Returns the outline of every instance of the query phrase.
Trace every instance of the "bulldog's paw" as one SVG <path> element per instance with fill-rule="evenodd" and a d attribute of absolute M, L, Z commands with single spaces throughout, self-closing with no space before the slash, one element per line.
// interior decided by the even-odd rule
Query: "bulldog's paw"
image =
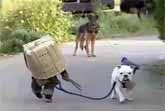
<path fill-rule="evenodd" d="M 127 97 L 127 101 L 133 101 L 134 99 L 135 98 L 129 97 Z"/>
<path fill-rule="evenodd" d="M 122 104 L 126 103 L 126 99 L 124 98 L 120 100 L 120 104 Z"/>
<path fill-rule="evenodd" d="M 110 99 L 114 100 L 117 99 L 118 99 L 113 93 L 110 97 Z"/>

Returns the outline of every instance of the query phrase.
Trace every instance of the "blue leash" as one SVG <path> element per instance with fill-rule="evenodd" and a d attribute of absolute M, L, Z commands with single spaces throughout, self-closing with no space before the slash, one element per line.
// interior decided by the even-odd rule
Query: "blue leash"
<path fill-rule="evenodd" d="M 105 99 L 110 96 L 115 87 L 116 83 L 115 81 L 112 86 L 112 87 L 108 93 L 108 94 L 103 97 L 97 97 L 99 98 L 93 97 L 91 97 L 80 94 L 71 92 L 63 88 L 62 87 L 61 83 L 60 83 L 58 88 L 56 85 L 56 89 L 57 89 L 66 93 L 69 94 L 81 97 L 92 100 L 101 100 Z"/>

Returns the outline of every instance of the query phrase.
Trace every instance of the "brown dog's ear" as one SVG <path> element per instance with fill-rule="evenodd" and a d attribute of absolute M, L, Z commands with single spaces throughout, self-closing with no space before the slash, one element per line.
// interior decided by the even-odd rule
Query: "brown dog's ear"
<path fill-rule="evenodd" d="M 87 15 L 87 16 L 90 21 L 92 19 L 92 15 L 90 14 Z"/>
<path fill-rule="evenodd" d="M 97 16 L 96 14 L 95 16 L 98 21 L 99 17 L 98 14 Z"/>

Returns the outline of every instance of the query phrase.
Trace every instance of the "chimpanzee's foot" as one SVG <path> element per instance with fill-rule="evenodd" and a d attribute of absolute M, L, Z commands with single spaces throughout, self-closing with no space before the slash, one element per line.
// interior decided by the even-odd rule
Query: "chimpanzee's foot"
<path fill-rule="evenodd" d="M 44 97 L 40 94 L 42 93 L 34 93 L 37 98 L 42 99 Z"/>
<path fill-rule="evenodd" d="M 46 99 L 45 97 L 45 102 L 48 103 L 52 103 L 52 99 Z"/>
<path fill-rule="evenodd" d="M 52 95 L 45 95 L 45 102 L 50 103 L 52 103 Z"/>

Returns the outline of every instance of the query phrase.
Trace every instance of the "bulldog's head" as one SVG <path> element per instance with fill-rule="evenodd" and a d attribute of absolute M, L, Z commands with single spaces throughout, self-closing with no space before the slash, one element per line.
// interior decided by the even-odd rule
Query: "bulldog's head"
<path fill-rule="evenodd" d="M 132 81 L 134 73 L 133 75 L 133 67 L 126 65 L 122 65 L 117 67 L 118 69 L 118 76 L 120 81 L 124 83 L 125 82 L 127 82 Z"/>

